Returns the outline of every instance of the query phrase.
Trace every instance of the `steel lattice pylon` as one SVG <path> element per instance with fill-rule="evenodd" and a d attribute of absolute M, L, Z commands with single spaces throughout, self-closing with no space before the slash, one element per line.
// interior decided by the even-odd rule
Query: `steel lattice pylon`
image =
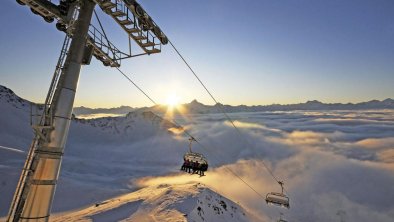
<path fill-rule="evenodd" d="M 60 4 L 56 5 L 47 0 L 16 0 L 19 4 L 29 6 L 33 13 L 41 15 L 45 21 L 50 22 L 57 20 L 56 26 L 59 30 L 64 31 L 66 35 L 47 96 L 45 101 L 41 118 L 38 124 L 33 126 L 35 134 L 13 199 L 7 219 L 8 222 L 27 221 L 49 221 L 51 207 L 60 170 L 62 157 L 67 139 L 81 66 L 90 64 L 92 54 L 105 65 L 116 67 L 120 67 L 120 60 L 140 55 L 157 53 L 161 52 L 161 44 L 167 44 L 168 40 L 159 28 L 136 1 L 127 0 L 123 1 L 117 0 L 60 0 Z M 114 19 L 126 32 L 130 39 L 134 40 L 144 53 L 134 55 L 130 52 L 126 53 L 121 51 L 112 44 L 103 33 L 90 24 L 94 9 L 96 4 Z"/>

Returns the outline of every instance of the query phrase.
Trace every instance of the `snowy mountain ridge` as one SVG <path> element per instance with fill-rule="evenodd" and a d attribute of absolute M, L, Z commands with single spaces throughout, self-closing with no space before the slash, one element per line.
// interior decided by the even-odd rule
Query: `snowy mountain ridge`
<path fill-rule="evenodd" d="M 0 99 L 1 103 L 4 103 L 9 104 L 16 108 L 21 109 L 24 107 L 27 108 L 30 104 L 30 102 L 26 100 L 21 98 L 15 94 L 12 90 L 6 87 L 0 85 Z"/>
<path fill-rule="evenodd" d="M 199 183 L 189 183 L 185 184 L 164 184 L 143 188 L 137 191 L 97 203 L 77 211 L 64 214 L 54 215 L 51 221 L 55 222 L 59 221 L 137 221 L 141 222 L 148 221 L 173 222 L 174 221 L 201 221 L 224 222 L 232 221 L 243 222 L 250 221 L 244 209 L 230 200 L 216 193 L 204 185 Z"/>
<path fill-rule="evenodd" d="M 166 131 L 171 132 L 170 129 L 174 129 L 183 130 L 173 123 L 160 117 L 149 111 L 145 111 L 143 112 L 132 112 L 128 113 L 125 117 L 106 117 L 91 119 L 82 119 L 76 118 L 72 119 L 77 123 L 82 124 L 87 124 L 91 126 L 100 128 L 112 134 L 129 135 L 127 134 L 135 133 L 135 131 L 154 130 L 160 129 Z"/>
<path fill-rule="evenodd" d="M 216 193 L 209 188 L 197 182 L 176 184 L 168 184 L 154 185 L 150 184 L 136 185 L 136 181 L 141 178 L 168 175 L 184 175 L 178 171 L 183 155 L 187 148 L 187 143 L 181 140 L 176 140 L 168 130 L 177 126 L 148 111 L 146 112 L 133 112 L 124 117 L 111 117 L 87 120 L 74 118 L 71 124 L 70 134 L 67 143 L 59 180 L 52 210 L 51 221 L 153 221 L 193 221 L 197 222 L 210 221 L 250 221 L 244 209 L 230 200 Z M 0 185 L 0 222 L 5 219 L 14 191 L 26 157 L 26 152 L 33 136 L 30 124 L 30 105 L 34 104 L 17 96 L 9 89 L 1 86 L 0 95 L 0 124 Z"/>
<path fill-rule="evenodd" d="M 94 127 L 100 128 L 104 130 L 113 134 L 126 134 L 132 131 L 135 125 L 141 126 L 146 124 L 140 122 L 144 122 L 148 121 L 151 125 L 153 130 L 159 128 L 163 130 L 167 130 L 172 128 L 181 129 L 171 122 L 160 117 L 149 111 L 139 111 L 137 112 L 129 112 L 126 116 L 116 117 L 106 117 L 91 119 L 85 119 L 73 118 L 73 121 L 80 124 L 88 124 Z M 35 118 L 39 118 L 37 116 L 41 115 L 40 104 L 36 104 L 22 98 L 18 96 L 10 89 L 6 87 L 0 85 L 0 99 L 1 103 L 10 105 L 15 108 L 28 112 L 35 117 L 33 117 L 33 123 Z"/>

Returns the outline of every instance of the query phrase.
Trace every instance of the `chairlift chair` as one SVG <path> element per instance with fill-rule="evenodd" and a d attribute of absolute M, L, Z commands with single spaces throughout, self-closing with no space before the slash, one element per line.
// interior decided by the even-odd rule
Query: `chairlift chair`
<path fill-rule="evenodd" d="M 199 153 L 191 152 L 187 152 L 184 156 L 184 160 L 189 160 L 191 162 L 197 162 L 203 164 L 208 164 L 207 160 L 206 160 L 205 156 Z"/>
<path fill-rule="evenodd" d="M 190 163 L 194 162 L 195 163 L 197 162 L 203 166 L 203 169 L 200 170 L 205 171 L 208 169 L 208 162 L 204 155 L 196 152 L 193 152 L 191 148 L 192 146 L 192 142 L 196 140 L 192 137 L 190 138 L 189 139 L 190 143 L 189 144 L 189 152 L 185 153 L 183 157 L 185 162 L 187 161 Z"/>
<path fill-rule="evenodd" d="M 289 199 L 289 197 L 284 194 L 283 190 L 283 183 L 284 182 L 280 181 L 278 182 L 282 189 L 282 192 L 280 193 L 275 192 L 271 192 L 267 194 L 265 199 L 267 204 L 271 204 L 284 207 L 286 208 L 290 208 Z"/>

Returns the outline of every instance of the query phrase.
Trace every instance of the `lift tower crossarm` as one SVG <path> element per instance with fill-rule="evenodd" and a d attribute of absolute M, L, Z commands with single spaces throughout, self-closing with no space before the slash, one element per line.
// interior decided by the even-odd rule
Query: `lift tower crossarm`
<path fill-rule="evenodd" d="M 89 30 L 89 35 L 88 39 L 87 44 L 93 46 L 93 55 L 99 60 L 108 65 L 112 67 L 120 67 L 120 60 L 124 58 L 129 58 L 131 56 L 123 52 L 115 47 L 112 43 L 103 41 L 104 39 L 103 35 L 92 25 Z M 58 6 L 47 0 L 19 0 L 28 6 L 39 14 L 44 17 L 48 17 L 56 19 L 65 24 L 68 24 L 67 17 L 61 14 L 59 10 Z M 72 30 L 67 33 L 69 35 L 73 35 Z"/>
<path fill-rule="evenodd" d="M 101 8 L 104 12 L 111 16 L 129 36 L 132 39 L 137 43 L 146 54 L 152 54 L 161 52 L 161 44 L 167 44 L 168 39 L 167 38 L 158 26 L 136 1 L 128 0 L 94 0 Z M 140 11 L 140 14 L 136 13 Z"/>
<path fill-rule="evenodd" d="M 64 16 L 61 15 L 59 10 L 57 6 L 51 2 L 47 0 L 18 0 L 21 2 L 25 4 L 30 7 L 30 8 L 44 17 L 48 17 L 55 18 L 55 17 L 63 19 Z"/>
<path fill-rule="evenodd" d="M 127 34 L 129 38 L 134 40 L 137 45 L 142 49 L 144 53 L 138 54 L 125 53 L 113 46 L 113 44 L 109 44 L 102 42 L 103 38 L 97 39 L 92 32 L 89 32 L 88 44 L 92 45 L 94 49 L 93 53 L 98 60 L 102 61 L 104 65 L 108 65 L 112 67 L 120 67 L 120 60 L 146 54 L 153 54 L 161 52 L 161 44 L 168 44 L 168 39 L 155 22 L 135 0 L 92 0 L 96 3 L 109 15 L 114 19 Z M 57 19 L 60 23 L 67 24 L 67 16 L 62 15 L 60 12 L 59 7 L 48 0 L 16 0 L 30 7 L 33 12 L 39 14 L 46 19 Z M 112 53 L 107 49 L 111 49 Z"/>
<path fill-rule="evenodd" d="M 91 24 L 88 32 L 89 32 L 87 40 L 87 44 L 92 46 L 93 48 L 93 55 L 105 65 L 113 67 L 120 67 L 120 60 L 128 57 L 130 56 L 125 53 L 121 51 L 115 46 L 110 42 L 106 40 L 105 36 L 95 27 Z"/>

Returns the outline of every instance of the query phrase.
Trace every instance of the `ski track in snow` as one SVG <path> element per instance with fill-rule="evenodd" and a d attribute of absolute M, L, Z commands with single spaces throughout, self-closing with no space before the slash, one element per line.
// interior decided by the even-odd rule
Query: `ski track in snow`
<path fill-rule="evenodd" d="M 21 153 L 25 153 L 25 152 L 19 149 L 8 147 L 0 146 L 0 149 L 4 149 L 10 151 Z"/>

